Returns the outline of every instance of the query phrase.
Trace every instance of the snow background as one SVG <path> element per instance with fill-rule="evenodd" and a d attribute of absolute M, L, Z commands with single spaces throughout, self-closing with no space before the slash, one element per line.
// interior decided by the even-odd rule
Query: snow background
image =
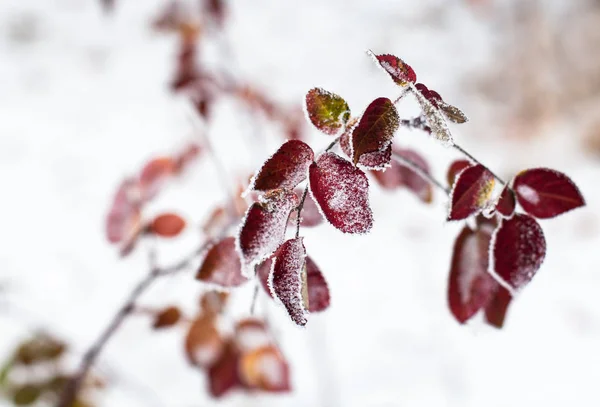
<path fill-rule="evenodd" d="M 321 268 L 330 284 L 333 306 L 322 315 L 312 315 L 306 330 L 294 328 L 282 308 L 268 307 L 292 367 L 295 392 L 287 396 L 248 397 L 236 394 L 221 401 L 223 406 L 475 406 L 600 405 L 600 357 L 599 256 L 600 230 L 598 181 L 600 168 L 574 141 L 572 125 L 558 124 L 545 138 L 522 141 L 490 137 L 478 95 L 461 91 L 490 58 L 495 26 L 459 1 L 308 0 L 299 5 L 268 0 L 235 0 L 227 31 L 232 70 L 285 103 L 299 103 L 306 90 L 318 85 L 343 96 L 358 113 L 376 96 L 397 96 L 398 88 L 363 54 L 365 49 L 396 54 L 410 62 L 422 80 L 467 112 L 473 121 L 453 131 L 458 142 L 506 178 L 523 167 L 551 166 L 572 176 L 587 199 L 588 207 L 543 223 L 549 251 L 540 273 L 512 305 L 502 332 L 485 326 L 478 316 L 465 326 L 457 324 L 446 307 L 446 284 L 453 241 L 462 224 L 445 224 L 445 198 L 437 193 L 434 205 L 424 206 L 406 191 L 387 193 L 373 187 L 371 197 L 376 222 L 370 237 L 346 236 L 325 225 L 304 232 L 307 251 Z M 95 0 L 4 0 L 0 4 L 0 180 L 3 187 L 0 265 L 0 280 L 7 284 L 0 296 L 0 357 L 4 358 L 25 335 L 42 326 L 67 339 L 80 354 L 95 338 L 135 284 L 147 271 L 144 249 L 121 261 L 105 240 L 103 222 L 113 192 L 125 175 L 136 172 L 148 158 L 175 150 L 194 135 L 185 100 L 168 92 L 176 48 L 175 38 L 153 33 L 148 26 L 163 1 L 121 0 L 113 18 L 103 16 Z M 114 382 L 98 401 L 101 406 L 213 406 L 204 391 L 204 378 L 187 366 L 183 353 L 183 330 L 154 334 L 147 318 L 131 318 L 105 349 L 98 367 Z M 250 172 L 278 147 L 275 129 L 258 127 L 266 144 L 256 143 L 256 127 L 233 101 L 221 101 L 209 135 L 230 171 L 230 178 Z M 197 224 L 224 195 L 210 160 L 203 159 L 188 178 L 168 189 L 151 207 L 147 215 L 174 208 Z M 190 273 L 157 282 L 141 302 L 156 305 L 177 303 L 192 311 L 201 288 Z M 424 152 L 439 179 L 454 154 L 418 133 L 403 130 L 396 141 Z M 160 242 L 160 261 L 166 263 L 195 246 L 201 237 L 192 227 L 177 242 Z M 239 316 L 247 311 L 251 286 L 237 299 Z M 313 147 L 317 150 L 330 142 L 315 131 Z M 34 26 L 27 36 L 19 29 L 24 25 Z M 206 50 L 219 63 L 216 50 Z M 565 2 L 553 2 L 559 11 Z"/>

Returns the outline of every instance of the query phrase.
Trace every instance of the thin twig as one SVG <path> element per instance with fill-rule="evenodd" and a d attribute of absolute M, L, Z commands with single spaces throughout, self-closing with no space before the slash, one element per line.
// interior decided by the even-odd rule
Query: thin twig
<path fill-rule="evenodd" d="M 492 174 L 492 175 L 502 186 L 506 186 L 507 184 L 504 180 L 497 175 L 473 156 L 468 152 L 458 145 L 454 143 L 453 148 L 454 148 L 460 152 L 476 164 L 482 165 L 488 172 Z"/>
<path fill-rule="evenodd" d="M 297 208 L 296 230 L 295 236 L 297 240 L 298 236 L 299 237 L 301 222 L 301 212 L 303 208 L 306 198 L 308 191 L 309 185 L 307 184 L 304 190 L 299 204 Z"/>
<path fill-rule="evenodd" d="M 448 195 L 450 194 L 451 190 L 436 179 L 423 168 L 416 163 L 414 161 L 402 156 L 395 152 L 392 152 L 392 155 L 395 160 L 409 168 L 431 184 L 435 186 L 441 190 Z"/>
<path fill-rule="evenodd" d="M 258 275 L 257 277 L 255 272 L 255 284 L 253 294 L 253 296 L 250 309 L 250 315 L 254 315 L 258 296 L 259 286 L 259 280 Z"/>

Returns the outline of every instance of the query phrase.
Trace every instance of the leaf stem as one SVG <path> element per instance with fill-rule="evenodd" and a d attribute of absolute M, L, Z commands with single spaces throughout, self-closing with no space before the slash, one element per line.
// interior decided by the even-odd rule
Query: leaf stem
<path fill-rule="evenodd" d="M 448 187 L 444 186 L 441 182 L 436 179 L 423 168 L 413 161 L 394 152 L 392 152 L 392 155 L 395 160 L 409 168 L 431 184 L 442 190 L 445 194 L 450 195 L 451 191 Z"/>
<path fill-rule="evenodd" d="M 483 166 L 502 186 L 506 186 L 508 184 L 505 181 L 483 164 L 472 155 L 460 146 L 457 144 L 453 144 L 453 148 L 460 152 L 469 159 L 476 164 Z"/>

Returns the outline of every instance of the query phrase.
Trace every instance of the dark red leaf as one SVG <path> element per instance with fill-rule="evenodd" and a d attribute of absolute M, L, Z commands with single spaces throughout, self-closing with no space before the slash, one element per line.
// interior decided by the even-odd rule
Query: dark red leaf
<path fill-rule="evenodd" d="M 451 197 L 451 205 L 448 220 L 461 220 L 479 212 L 486 206 L 493 190 L 495 181 L 493 176 L 482 164 L 467 168 L 460 173 L 453 187 Z"/>
<path fill-rule="evenodd" d="M 243 272 L 247 273 L 249 268 L 259 263 L 274 253 L 284 239 L 286 227 L 290 213 L 299 203 L 298 197 L 291 191 L 280 189 L 268 192 L 249 208 L 242 223 L 236 244 L 242 257 Z"/>
<path fill-rule="evenodd" d="M 390 166 L 390 164 L 392 153 L 391 143 L 386 149 L 379 151 L 362 154 L 359 158 L 358 164 L 366 169 L 377 170 L 381 170 Z M 341 136 L 339 143 L 342 150 L 349 158 L 352 158 L 352 149 L 350 143 L 350 130 Z"/>
<path fill-rule="evenodd" d="M 474 231 L 467 227 L 464 228 L 457 238 L 454 247 L 448 286 L 448 301 L 451 312 L 460 323 L 464 323 L 491 300 L 498 284 L 488 272 L 489 249 L 493 228 L 489 225 L 484 225 Z"/>
<path fill-rule="evenodd" d="M 350 108 L 344 99 L 337 95 L 320 88 L 313 88 L 307 94 L 305 98 L 305 106 L 310 121 L 316 128 L 327 134 L 332 135 L 336 134 L 350 118 Z"/>
<path fill-rule="evenodd" d="M 515 177 L 513 188 L 516 193 L 519 203 L 525 211 L 534 216 L 541 219 L 551 218 L 566 212 L 585 205 L 585 201 L 579 190 L 572 180 L 564 174 L 547 168 L 536 168 L 523 171 Z"/>
<path fill-rule="evenodd" d="M 385 189 L 392 190 L 403 186 L 414 192 L 417 197 L 426 203 L 431 203 L 433 196 L 433 192 L 431 184 L 410 168 L 404 165 L 394 158 L 391 163 L 391 167 L 383 171 L 372 171 L 372 174 L 380 185 Z M 394 148 L 394 153 L 416 164 L 427 173 L 429 173 L 429 166 L 425 160 L 420 154 L 413 150 L 407 149 Z"/>
<path fill-rule="evenodd" d="M 493 297 L 490 303 L 488 303 L 485 309 L 485 318 L 488 323 L 489 324 L 497 328 L 503 328 L 506 313 L 512 299 L 512 296 L 508 290 L 498 284 L 498 288 Z"/>
<path fill-rule="evenodd" d="M 207 253 L 197 274 L 196 279 L 209 283 L 216 284 L 225 287 L 236 287 L 246 282 L 247 278 L 242 275 L 242 269 L 239 255 L 235 247 L 235 240 L 232 236 L 223 239 L 212 247 Z"/>
<path fill-rule="evenodd" d="M 306 260 L 307 286 L 309 309 L 310 312 L 319 312 L 328 308 L 330 303 L 330 295 L 327 283 L 322 273 L 314 261 L 307 255 Z"/>
<path fill-rule="evenodd" d="M 154 234 L 158 236 L 169 238 L 174 237 L 180 234 L 185 227 L 186 223 L 185 220 L 178 215 L 173 213 L 166 213 L 158 216 L 153 220 L 149 227 L 149 231 Z"/>
<path fill-rule="evenodd" d="M 516 207 L 516 201 L 515 194 L 511 188 L 507 184 L 504 188 L 495 206 L 495 210 L 505 217 L 510 217 L 514 214 Z"/>
<path fill-rule="evenodd" d="M 407 64 L 399 58 L 390 54 L 377 55 L 370 51 L 368 52 L 390 76 L 396 84 L 405 87 L 409 82 L 412 83 L 416 82 L 416 75 L 412 67 Z"/>
<path fill-rule="evenodd" d="M 333 226 L 345 233 L 366 233 L 371 229 L 373 222 L 373 217 L 368 198 L 368 181 L 365 174 L 346 160 L 333 153 L 329 152 L 320 156 L 316 163 L 311 164 L 309 171 L 310 191 L 315 201 L 319 206 L 325 217 Z"/>
<path fill-rule="evenodd" d="M 363 114 L 358 124 L 353 130 L 351 138 L 353 163 L 357 164 L 360 158 L 363 154 L 380 152 L 385 150 L 391 143 L 395 132 L 399 126 L 399 117 L 396 109 L 391 100 L 384 98 L 377 98 L 367 108 Z"/>
<path fill-rule="evenodd" d="M 171 327 L 177 324 L 181 318 L 181 312 L 178 307 L 170 306 L 160 311 L 156 316 L 153 323 L 153 329 L 161 329 Z"/>
<path fill-rule="evenodd" d="M 291 319 L 298 325 L 303 326 L 307 323 L 308 307 L 307 301 L 306 282 L 307 278 L 305 264 L 306 252 L 303 243 L 303 237 L 288 240 L 282 244 L 275 254 L 272 267 L 271 284 L 273 292 L 285 307 Z"/>
<path fill-rule="evenodd" d="M 209 391 L 212 396 L 216 398 L 221 397 L 234 388 L 243 386 L 239 375 L 238 366 L 240 358 L 240 355 L 234 343 L 230 342 L 225 345 L 219 357 L 208 369 L 208 375 Z"/>
<path fill-rule="evenodd" d="M 494 236 L 492 246 L 493 269 L 495 273 L 515 289 L 519 289 L 530 281 L 540 267 L 545 257 L 546 249 L 546 243 L 542 229 L 535 219 L 527 215 L 521 214 L 515 214 L 511 219 L 503 219 Z"/>
<path fill-rule="evenodd" d="M 272 298 L 274 298 L 269 286 L 269 282 L 272 266 L 272 258 L 267 259 L 257 267 L 257 276 L 265 292 Z"/>
<path fill-rule="evenodd" d="M 306 179 L 309 166 L 314 161 L 314 154 L 312 149 L 305 143 L 299 140 L 290 140 L 285 143 L 265 162 L 252 181 L 250 188 L 257 191 L 266 191 L 280 188 L 291 189 L 295 188 L 298 184 Z"/>
<path fill-rule="evenodd" d="M 473 164 L 467 160 L 456 160 L 451 163 L 448 169 L 447 173 L 447 177 L 448 185 L 452 187 L 456 181 L 456 177 L 465 169 L 472 166 Z"/>

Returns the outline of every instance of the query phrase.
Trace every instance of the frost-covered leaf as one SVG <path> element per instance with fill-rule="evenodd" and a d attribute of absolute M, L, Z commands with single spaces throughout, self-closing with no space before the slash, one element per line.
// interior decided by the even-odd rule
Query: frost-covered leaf
<path fill-rule="evenodd" d="M 240 376 L 244 384 L 250 388 L 257 389 L 269 392 L 286 392 L 291 390 L 289 370 L 288 364 L 277 347 L 273 345 L 269 345 L 254 350 L 245 354 L 241 357 L 239 366 Z"/>
<path fill-rule="evenodd" d="M 491 300 L 498 284 L 488 272 L 489 246 L 493 230 L 490 225 L 486 225 L 473 231 L 468 227 L 464 227 L 455 242 L 451 264 L 448 288 L 448 304 L 453 315 L 460 323 L 464 323 L 474 315 Z"/>
<path fill-rule="evenodd" d="M 141 170 L 139 177 L 139 181 L 141 190 L 142 200 L 147 201 L 155 197 L 164 186 L 166 182 L 177 170 L 177 163 L 170 157 L 160 157 L 151 160 Z"/>
<path fill-rule="evenodd" d="M 421 93 L 428 101 L 436 107 L 439 107 L 437 103 L 442 101 L 442 100 L 441 96 L 436 92 L 427 88 L 427 86 L 421 83 L 417 83 L 416 85 L 415 83 L 415 89 Z"/>
<path fill-rule="evenodd" d="M 306 178 L 309 166 L 313 162 L 314 156 L 313 150 L 305 143 L 299 140 L 290 140 L 285 143 L 265 162 L 252 181 L 250 189 L 258 191 L 266 191 L 280 188 L 293 189 Z"/>
<path fill-rule="evenodd" d="M 171 327 L 177 324 L 181 318 L 181 312 L 179 308 L 174 306 L 169 306 L 160 311 L 155 317 L 153 324 L 153 329 L 161 329 Z"/>
<path fill-rule="evenodd" d="M 300 223 L 302 227 L 313 227 L 318 225 L 323 222 L 323 216 L 320 211 L 317 205 L 314 201 L 310 194 L 307 194 L 304 203 L 301 213 L 301 223 Z M 295 227 L 297 219 L 297 212 L 295 211 L 290 214 L 289 224 Z M 303 190 L 296 190 L 297 195 L 301 197 L 303 193 Z"/>
<path fill-rule="evenodd" d="M 373 171 L 372 174 L 380 185 L 385 189 L 392 190 L 401 187 L 405 187 L 414 193 L 422 201 L 429 204 L 433 198 L 433 192 L 431 184 L 410 168 L 400 162 L 396 158 L 392 158 L 391 167 L 383 171 Z M 421 155 L 415 151 L 408 149 L 394 148 L 394 153 L 418 165 L 425 173 L 429 173 L 429 165 Z"/>
<path fill-rule="evenodd" d="M 456 160 L 452 162 L 448 169 L 447 174 L 447 181 L 449 186 L 453 186 L 456 180 L 456 177 L 465 169 L 474 165 L 470 161 L 461 159 L 462 160 Z"/>
<path fill-rule="evenodd" d="M 238 369 L 240 357 L 239 351 L 234 343 L 231 341 L 225 344 L 222 351 L 208 369 L 207 373 L 209 392 L 213 397 L 218 398 L 223 396 L 231 390 L 243 386 Z"/>
<path fill-rule="evenodd" d="M 468 120 L 467 116 L 458 108 L 445 102 L 440 99 L 436 101 L 438 107 L 445 116 L 446 118 L 455 123 L 461 124 L 467 122 Z"/>
<path fill-rule="evenodd" d="M 497 275 L 515 289 L 521 288 L 531 280 L 540 267 L 545 257 L 546 249 L 546 243 L 542 229 L 535 219 L 527 215 L 521 214 L 515 214 L 511 219 L 503 219 L 499 227 L 494 234 L 492 248 L 493 269 Z"/>
<path fill-rule="evenodd" d="M 551 218 L 566 212 L 585 205 L 585 201 L 578 188 L 569 177 L 564 174 L 557 171 L 545 168 L 536 168 L 523 171 L 516 176 L 514 180 L 513 187 L 520 205 L 531 215 L 541 219 Z"/>
<path fill-rule="evenodd" d="M 315 201 L 328 221 L 335 227 L 345 233 L 367 233 L 371 229 L 373 222 L 373 217 L 368 198 L 368 181 L 366 175 L 358 168 L 354 167 L 351 163 L 335 154 L 330 152 L 320 155 L 316 163 L 311 164 L 309 171 L 310 191 Z"/>
<path fill-rule="evenodd" d="M 466 169 L 460 173 L 452 189 L 450 210 L 448 220 L 461 220 L 479 212 L 485 207 L 488 202 L 493 191 L 495 180 L 492 174 L 483 165 L 476 165 Z"/>
<path fill-rule="evenodd" d="M 272 266 L 271 277 L 271 287 L 273 292 L 285 307 L 291 319 L 298 325 L 304 326 L 307 322 L 308 309 L 308 305 L 303 297 L 303 290 L 306 285 L 306 271 L 305 264 L 306 252 L 303 243 L 303 237 L 288 240 L 282 244 L 275 254 Z"/>
<path fill-rule="evenodd" d="M 492 299 L 485 308 L 485 318 L 487 323 L 497 328 L 502 328 L 504 324 L 506 313 L 512 300 L 512 296 L 508 290 L 502 286 L 498 285 L 497 289 Z"/>
<path fill-rule="evenodd" d="M 444 145 L 451 146 L 454 144 L 452 136 L 447 124 L 444 116 L 438 108 L 437 106 L 437 102 L 432 102 L 419 92 L 415 91 L 413 93 L 422 110 L 432 134 L 437 140 L 441 141 Z"/>
<path fill-rule="evenodd" d="M 272 298 L 274 298 L 269 285 L 269 281 L 272 268 L 272 258 L 267 259 L 257 267 L 257 276 L 265 292 Z"/>
<path fill-rule="evenodd" d="M 510 217 L 514 214 L 516 207 L 516 201 L 515 194 L 511 188 L 507 184 L 503 189 L 501 194 L 495 206 L 495 210 L 499 213 L 505 217 Z"/>
<path fill-rule="evenodd" d="M 337 95 L 320 88 L 313 88 L 307 94 L 305 98 L 305 105 L 308 116 L 313 125 L 318 129 L 327 134 L 332 135 L 336 134 L 350 118 L 350 108 L 344 99 Z"/>
<path fill-rule="evenodd" d="M 368 50 L 368 54 L 373 57 L 376 62 L 388 73 L 395 83 L 402 87 L 406 86 L 409 82 L 412 83 L 416 82 L 416 75 L 412 67 L 396 56 L 387 54 L 377 55 Z"/>
<path fill-rule="evenodd" d="M 193 365 L 201 367 L 207 367 L 212 365 L 220 356 L 224 346 L 224 342 L 219 333 L 216 325 L 216 321 L 213 315 L 207 314 L 203 314 L 194 320 L 190 326 L 185 341 L 185 351 L 189 362 Z"/>
<path fill-rule="evenodd" d="M 298 197 L 291 191 L 280 189 L 267 192 L 259 202 L 254 203 L 247 211 L 237 238 L 236 244 L 242 257 L 243 273 L 247 273 L 247 269 L 259 263 L 271 255 L 284 240 L 286 227 L 290 213 L 299 203 Z"/>
<path fill-rule="evenodd" d="M 186 223 L 185 220 L 178 215 L 173 213 L 166 213 L 157 216 L 153 220 L 149 226 L 148 231 L 158 236 L 169 238 L 174 237 L 180 234 L 185 227 Z"/>
<path fill-rule="evenodd" d="M 236 287 L 246 282 L 247 278 L 242 275 L 242 270 L 240 258 L 235 246 L 235 239 L 232 237 L 226 237 L 211 247 L 203 261 L 195 278 L 204 282 L 216 284 L 225 287 Z"/>
<path fill-rule="evenodd" d="M 367 169 L 374 170 L 381 170 L 390 166 L 392 151 L 391 143 L 385 150 L 378 151 L 362 154 L 359 158 L 358 165 Z M 351 132 L 346 132 L 340 137 L 339 144 L 343 152 L 350 158 L 352 158 L 352 148 L 350 144 Z"/>
<path fill-rule="evenodd" d="M 354 129 L 351 136 L 352 154 L 354 164 L 358 163 L 360 158 L 363 154 L 380 152 L 385 150 L 391 143 L 395 132 L 399 126 L 399 118 L 397 110 L 390 99 L 382 97 L 374 100 L 366 109 L 361 118 L 358 124 Z"/>

